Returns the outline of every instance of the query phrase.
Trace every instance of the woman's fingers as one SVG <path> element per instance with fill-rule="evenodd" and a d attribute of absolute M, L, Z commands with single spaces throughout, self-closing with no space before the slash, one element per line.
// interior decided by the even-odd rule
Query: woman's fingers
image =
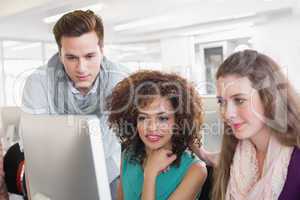
<path fill-rule="evenodd" d="M 176 160 L 177 156 L 174 154 L 170 155 L 169 154 L 167 160 L 169 164 L 170 164 Z"/>

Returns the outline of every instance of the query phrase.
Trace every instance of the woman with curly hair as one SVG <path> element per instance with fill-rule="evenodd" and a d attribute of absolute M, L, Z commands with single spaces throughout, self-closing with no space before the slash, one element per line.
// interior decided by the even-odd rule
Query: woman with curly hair
<path fill-rule="evenodd" d="M 110 125 L 117 134 L 121 141 L 123 150 L 121 168 L 121 179 L 118 191 L 118 199 L 133 200 L 137 199 L 148 200 L 166 200 L 164 199 L 192 200 L 196 199 L 206 178 L 206 168 L 204 163 L 196 159 L 191 153 L 187 151 L 188 144 L 196 141 L 200 142 L 200 131 L 202 123 L 202 107 L 201 100 L 194 87 L 183 78 L 177 75 L 155 71 L 140 71 L 119 82 L 108 99 L 109 121 Z"/>
<path fill-rule="evenodd" d="M 218 69 L 216 76 L 217 82 L 217 96 L 222 116 L 224 120 L 224 132 L 222 146 L 218 161 L 215 164 L 215 180 L 212 194 L 214 200 L 296 200 L 300 199 L 300 175 L 299 171 L 300 163 L 300 101 L 294 90 L 280 68 L 270 57 L 253 50 L 247 50 L 235 53 L 227 58 Z M 204 152 L 204 157 L 209 158 Z"/>

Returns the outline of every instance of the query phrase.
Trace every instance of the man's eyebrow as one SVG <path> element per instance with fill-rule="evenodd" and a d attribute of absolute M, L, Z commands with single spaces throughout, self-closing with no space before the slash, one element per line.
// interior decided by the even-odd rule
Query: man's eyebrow
<path fill-rule="evenodd" d="M 64 55 L 67 57 L 79 57 L 73 54 L 68 53 Z"/>
<path fill-rule="evenodd" d="M 95 52 L 89 52 L 84 55 L 95 55 L 97 53 Z"/>

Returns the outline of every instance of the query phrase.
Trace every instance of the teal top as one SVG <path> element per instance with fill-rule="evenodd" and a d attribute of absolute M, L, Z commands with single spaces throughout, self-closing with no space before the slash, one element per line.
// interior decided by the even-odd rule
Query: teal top
<path fill-rule="evenodd" d="M 191 165 L 199 161 L 199 160 L 194 157 L 193 158 L 189 152 L 184 152 L 181 157 L 181 159 L 179 167 L 171 166 L 167 172 L 159 174 L 156 179 L 156 200 L 164 200 L 168 199 L 171 194 L 175 191 L 177 187 L 181 182 L 184 176 L 188 170 Z M 123 154 L 122 159 L 122 182 L 123 194 L 124 200 L 140 200 L 142 192 L 144 178 L 143 175 L 143 170 L 141 165 L 137 163 L 130 162 L 127 154 Z"/>

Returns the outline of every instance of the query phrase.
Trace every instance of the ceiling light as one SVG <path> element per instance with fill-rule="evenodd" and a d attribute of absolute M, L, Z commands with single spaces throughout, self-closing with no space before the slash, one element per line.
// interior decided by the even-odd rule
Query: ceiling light
<path fill-rule="evenodd" d="M 134 21 L 127 23 L 122 24 L 114 26 L 114 30 L 117 31 L 122 31 L 132 29 L 139 27 L 147 26 L 148 25 L 152 25 L 160 23 L 168 22 L 170 19 L 170 17 L 164 16 L 161 16 L 157 17 L 145 18 L 143 19 Z"/>
<path fill-rule="evenodd" d="M 179 34 L 182 36 L 186 36 L 195 35 L 206 34 L 215 32 L 231 30 L 235 29 L 246 28 L 253 26 L 255 24 L 252 22 L 245 22 L 243 23 L 238 23 L 225 25 L 221 26 L 217 26 L 209 28 L 204 28 L 197 30 L 190 31 Z"/>
<path fill-rule="evenodd" d="M 108 48 L 112 50 L 121 51 L 144 51 L 148 49 L 144 46 L 130 45 L 106 45 L 105 48 Z"/>

